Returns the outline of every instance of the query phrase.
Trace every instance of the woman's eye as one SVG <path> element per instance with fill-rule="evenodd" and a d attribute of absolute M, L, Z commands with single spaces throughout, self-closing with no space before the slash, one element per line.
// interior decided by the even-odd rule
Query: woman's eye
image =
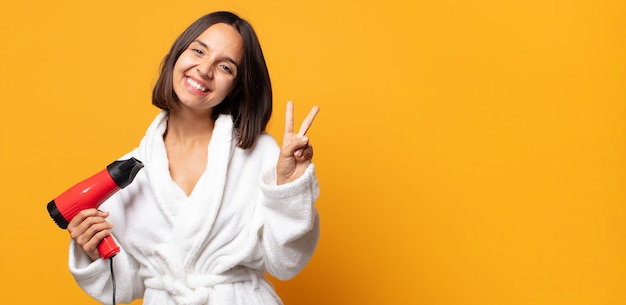
<path fill-rule="evenodd" d="M 233 73 L 233 71 L 229 66 L 225 65 L 220 65 L 221 69 L 231 74 Z"/>
<path fill-rule="evenodd" d="M 199 49 L 193 48 L 192 47 L 191 51 L 197 54 L 202 55 L 203 53 L 203 51 Z"/>

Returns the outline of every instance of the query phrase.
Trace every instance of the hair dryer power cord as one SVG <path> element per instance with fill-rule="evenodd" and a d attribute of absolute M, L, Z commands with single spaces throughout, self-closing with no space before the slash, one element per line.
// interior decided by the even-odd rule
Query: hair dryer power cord
<path fill-rule="evenodd" d="M 113 257 L 111 257 L 109 258 L 110 262 L 111 279 L 112 285 L 112 304 L 115 305 L 116 305 L 116 285 L 114 273 L 113 264 Z"/>

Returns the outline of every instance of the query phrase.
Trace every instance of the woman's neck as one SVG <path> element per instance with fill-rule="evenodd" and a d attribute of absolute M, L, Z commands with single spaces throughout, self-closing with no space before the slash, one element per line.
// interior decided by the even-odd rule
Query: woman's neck
<path fill-rule="evenodd" d="M 210 140 L 214 126 L 211 109 L 209 111 L 201 112 L 195 112 L 182 110 L 178 111 L 170 111 L 168 120 L 167 129 L 164 138 L 168 140 L 168 142 L 173 143 L 173 142 L 185 145 L 201 142 L 207 142 Z"/>

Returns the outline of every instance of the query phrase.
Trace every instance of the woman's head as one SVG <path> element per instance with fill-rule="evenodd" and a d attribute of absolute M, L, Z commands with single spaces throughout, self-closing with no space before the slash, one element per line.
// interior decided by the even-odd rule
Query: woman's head
<path fill-rule="evenodd" d="M 161 65 L 161 73 L 153 90 L 152 103 L 159 108 L 171 111 L 177 111 L 181 107 L 181 102 L 174 90 L 173 80 L 175 73 L 175 67 L 182 54 L 211 26 L 220 23 L 229 25 L 239 33 L 243 47 L 243 52 L 234 77 L 234 85 L 224 99 L 214 107 L 212 112 L 214 120 L 221 114 L 232 114 L 234 126 L 239 148 L 250 148 L 258 136 L 264 131 L 272 112 L 272 98 L 271 83 L 263 54 L 257 37 L 253 29 L 248 22 L 229 12 L 215 12 L 204 16 L 192 24 L 176 39 Z"/>

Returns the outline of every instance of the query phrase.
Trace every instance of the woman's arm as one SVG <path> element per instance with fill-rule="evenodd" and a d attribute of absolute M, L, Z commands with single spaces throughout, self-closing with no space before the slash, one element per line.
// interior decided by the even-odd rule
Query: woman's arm
<path fill-rule="evenodd" d="M 302 270 L 311 258 L 317 245 L 319 237 L 319 215 L 314 205 L 319 195 L 319 186 L 315 175 L 314 164 L 311 163 L 299 178 L 286 184 L 276 185 L 275 173 L 269 172 L 264 175 L 261 188 L 263 195 L 263 213 L 264 221 L 261 240 L 264 251 L 264 264 L 267 271 L 273 276 L 282 280 L 290 279 Z"/>
<path fill-rule="evenodd" d="M 132 259 L 122 250 L 110 259 L 105 259 L 99 258 L 94 261 L 72 240 L 70 245 L 69 256 L 69 269 L 79 286 L 88 294 L 103 304 L 111 304 L 113 297 L 113 289 L 111 273 L 111 259 L 113 264 L 113 271 L 116 283 L 116 302 L 121 303 L 129 303 L 135 299 L 142 298 L 144 289 L 142 282 L 133 278 L 138 274 L 137 267 L 132 264 Z"/>

